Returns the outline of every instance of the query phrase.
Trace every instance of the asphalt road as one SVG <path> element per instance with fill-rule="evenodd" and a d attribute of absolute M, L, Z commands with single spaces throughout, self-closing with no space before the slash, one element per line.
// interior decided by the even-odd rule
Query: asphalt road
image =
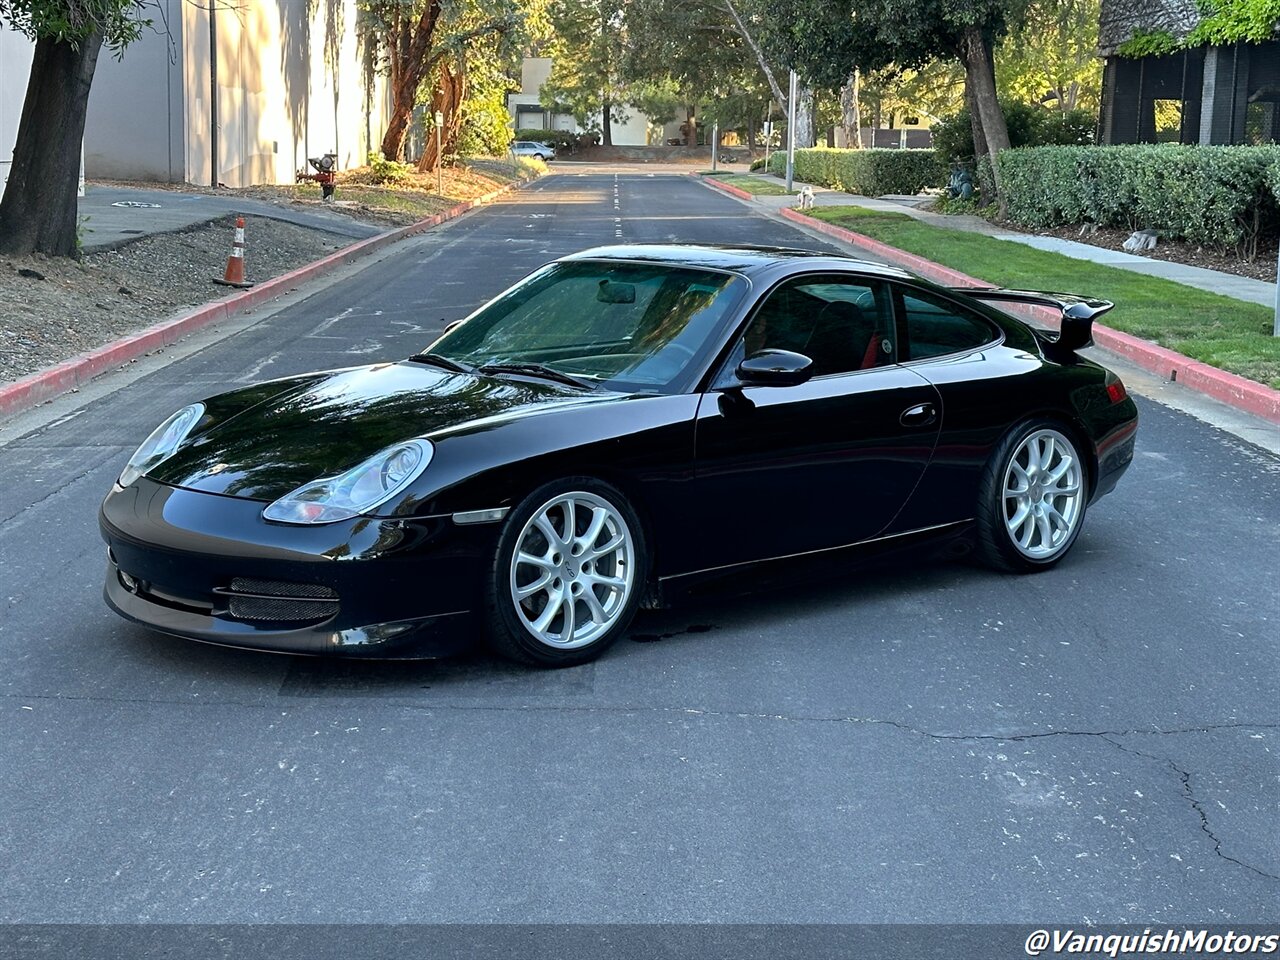
<path fill-rule="evenodd" d="M 1153 923 L 1280 921 L 1280 459 L 1186 415 L 1142 400 L 1138 459 L 1116 493 L 1096 506 L 1072 555 L 1055 571 L 1022 579 L 915 555 L 857 572 L 832 561 L 777 567 L 684 599 L 674 610 L 640 615 L 630 636 L 594 666 L 537 673 L 478 656 L 418 664 L 338 663 L 223 650 L 154 636 L 110 614 L 99 596 L 105 563 L 94 511 L 131 449 L 172 409 L 233 383 L 402 356 L 425 345 L 440 328 L 549 258 L 601 242 L 673 240 L 820 244 L 682 176 L 569 175 L 550 178 L 447 228 L 407 243 L 349 278 L 0 447 L 0 921 L 29 923 L 454 922 L 780 922 Z"/>

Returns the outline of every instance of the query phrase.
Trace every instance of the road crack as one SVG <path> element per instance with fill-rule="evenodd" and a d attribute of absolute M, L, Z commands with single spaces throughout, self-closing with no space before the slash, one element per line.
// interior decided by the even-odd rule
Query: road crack
<path fill-rule="evenodd" d="M 1273 874 L 1223 852 L 1222 841 L 1213 830 L 1203 802 L 1195 794 L 1191 784 L 1191 773 L 1169 758 L 1146 753 L 1124 745 L 1106 736 L 1101 738 L 1121 751 L 1128 754 L 1168 765 L 1177 776 L 1180 782 L 1182 795 L 1199 817 L 1201 831 L 1212 841 L 1215 855 L 1228 862 L 1232 863 L 1267 879 L 1280 881 L 1280 875 Z"/>

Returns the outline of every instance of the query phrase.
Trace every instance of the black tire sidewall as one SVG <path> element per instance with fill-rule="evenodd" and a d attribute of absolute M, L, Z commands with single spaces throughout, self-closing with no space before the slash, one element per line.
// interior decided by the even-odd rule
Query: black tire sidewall
<path fill-rule="evenodd" d="M 989 459 L 980 480 L 977 516 L 979 554 L 991 567 L 1010 572 L 1029 573 L 1050 569 L 1062 561 L 1071 550 L 1084 525 L 1088 504 L 1089 466 L 1081 451 L 1080 442 L 1075 432 L 1060 422 L 1049 418 L 1036 418 L 1022 422 L 1008 431 Z M 1003 482 L 1012 457 L 1029 436 L 1044 429 L 1054 430 L 1070 441 L 1081 470 L 1082 501 L 1079 515 L 1067 543 L 1051 557 L 1043 559 L 1028 557 L 1013 543 L 1005 522 L 1003 496 Z"/>
<path fill-rule="evenodd" d="M 644 529 L 639 516 L 627 497 L 615 487 L 595 478 L 580 476 L 562 478 L 545 484 L 531 492 L 506 518 L 495 549 L 486 584 L 486 617 L 490 642 L 498 653 L 511 659 L 544 667 L 572 666 L 596 659 L 623 635 L 639 606 L 646 587 L 649 561 Z M 631 533 L 635 568 L 631 593 L 623 610 L 606 633 L 586 646 L 567 650 L 557 650 L 541 643 L 530 634 L 514 609 L 509 584 L 511 560 L 524 526 L 538 509 L 555 497 L 577 491 L 591 493 L 605 500 L 622 515 Z"/>

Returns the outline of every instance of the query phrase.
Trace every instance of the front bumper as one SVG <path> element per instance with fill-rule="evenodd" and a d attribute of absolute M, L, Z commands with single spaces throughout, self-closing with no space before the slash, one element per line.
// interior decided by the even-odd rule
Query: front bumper
<path fill-rule="evenodd" d="M 100 529 L 109 549 L 104 598 L 118 614 L 163 633 L 230 646 L 295 653 L 380 657 L 426 657 L 447 655 L 471 644 L 475 628 L 473 614 L 482 604 L 481 580 L 496 543 L 498 524 L 458 526 L 448 517 L 389 520 L 364 517 L 345 522 L 308 527 L 269 523 L 261 518 L 261 502 L 173 488 L 142 477 L 128 488 L 113 487 L 100 508 Z"/>

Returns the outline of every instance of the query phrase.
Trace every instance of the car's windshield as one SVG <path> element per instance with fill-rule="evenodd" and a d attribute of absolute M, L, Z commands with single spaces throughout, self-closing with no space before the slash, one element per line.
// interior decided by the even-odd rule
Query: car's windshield
<path fill-rule="evenodd" d="M 672 386 L 714 345 L 709 342 L 726 314 L 746 289 L 746 281 L 734 275 L 706 270 L 636 262 L 570 261 L 550 265 L 478 311 L 430 347 L 432 354 L 472 367 L 534 363 L 581 380 L 621 389 L 660 392 Z"/>

